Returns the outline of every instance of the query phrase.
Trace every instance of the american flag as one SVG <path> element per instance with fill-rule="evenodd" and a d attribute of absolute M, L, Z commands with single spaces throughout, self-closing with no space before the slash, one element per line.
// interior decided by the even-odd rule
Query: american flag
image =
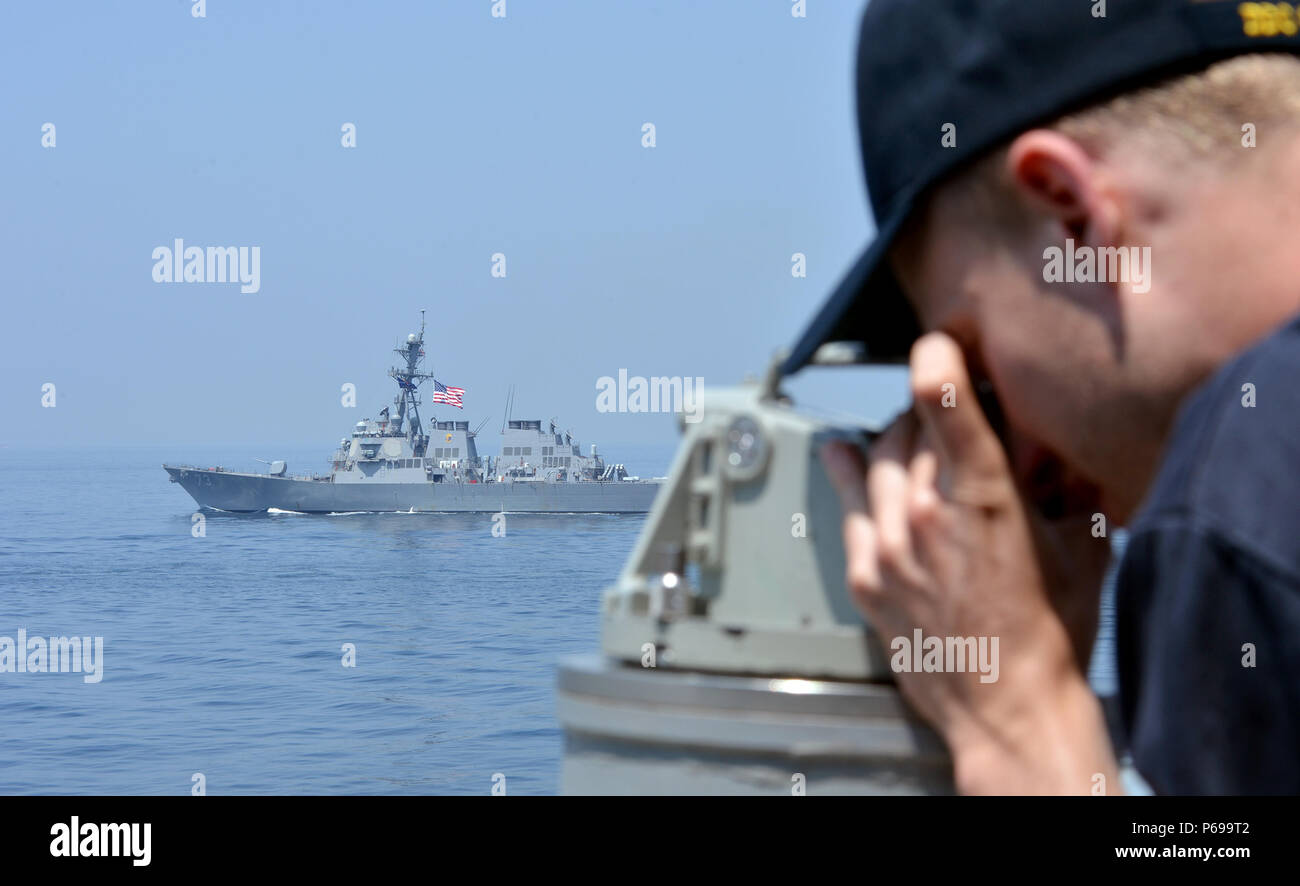
<path fill-rule="evenodd" d="M 435 379 L 432 397 L 432 402 L 437 403 L 443 403 L 463 409 L 463 398 L 465 391 L 463 388 L 446 386 Z"/>

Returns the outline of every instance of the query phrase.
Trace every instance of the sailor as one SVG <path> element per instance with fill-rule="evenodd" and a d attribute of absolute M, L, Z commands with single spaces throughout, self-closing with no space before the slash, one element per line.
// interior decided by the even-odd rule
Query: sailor
<path fill-rule="evenodd" d="M 1300 201 L 1300 22 L 1290 5 L 1198 0 L 1150 0 L 1134 3 L 1014 3 L 997 0 L 872 0 L 863 19 L 858 60 L 858 118 L 877 236 L 791 352 L 783 371 L 795 372 L 827 341 L 859 341 L 870 361 L 909 361 L 913 403 L 867 454 L 837 443 L 822 454 L 842 502 L 849 593 L 881 636 L 999 637 L 1002 659 L 996 683 L 967 672 L 899 673 L 899 688 L 949 745 L 960 791 L 1118 793 L 1117 753 L 1084 672 L 1096 626 L 1100 580 L 1115 527 L 1130 527 L 1116 582 L 1120 730 L 1139 772 L 1156 793 L 1300 793 L 1300 281 L 1294 210 Z M 1045 272 L 1046 258 L 1072 241 L 1095 250 L 1150 246 L 1149 289 L 1129 278 L 1068 282 Z M 981 387 L 992 389 L 1006 418 L 1003 433 L 979 401 Z"/>

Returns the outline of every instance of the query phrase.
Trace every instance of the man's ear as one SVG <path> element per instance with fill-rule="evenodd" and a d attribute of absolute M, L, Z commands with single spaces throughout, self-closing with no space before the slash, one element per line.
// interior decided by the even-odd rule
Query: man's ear
<path fill-rule="evenodd" d="M 1009 180 L 1017 192 L 1034 210 L 1057 218 L 1066 236 L 1085 242 L 1112 243 L 1117 230 L 1118 219 L 1115 205 L 1103 194 L 1097 164 L 1077 142 L 1055 131 L 1044 129 L 1036 129 L 1024 133 L 1014 140 L 1007 153 L 1006 170 Z"/>

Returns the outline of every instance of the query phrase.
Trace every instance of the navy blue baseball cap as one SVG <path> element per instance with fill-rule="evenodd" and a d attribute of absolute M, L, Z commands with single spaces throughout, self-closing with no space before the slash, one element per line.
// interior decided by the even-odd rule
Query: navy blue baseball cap
<path fill-rule="evenodd" d="M 1243 3 L 1236 0 L 930 0 L 871 0 L 862 19 L 857 66 L 857 107 L 862 156 L 877 234 L 790 351 L 780 370 L 787 375 L 809 364 L 819 346 L 831 342 L 855 343 L 865 349 L 864 362 L 903 363 L 920 331 L 918 320 L 887 265 L 886 253 L 899 231 L 934 183 L 1024 130 L 1123 91 L 1243 53 L 1280 50 L 1300 53 L 1300 13 L 1287 3 Z"/>

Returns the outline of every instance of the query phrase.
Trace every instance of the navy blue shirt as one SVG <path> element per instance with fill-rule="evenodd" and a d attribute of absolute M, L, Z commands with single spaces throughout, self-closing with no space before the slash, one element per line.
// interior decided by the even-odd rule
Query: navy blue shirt
<path fill-rule="evenodd" d="M 1136 768 L 1158 794 L 1300 794 L 1300 322 L 1298 318 L 1232 360 L 1196 391 L 1182 407 L 1156 480 L 1132 525 L 1116 584 L 1117 658 L 1122 724 Z"/>

